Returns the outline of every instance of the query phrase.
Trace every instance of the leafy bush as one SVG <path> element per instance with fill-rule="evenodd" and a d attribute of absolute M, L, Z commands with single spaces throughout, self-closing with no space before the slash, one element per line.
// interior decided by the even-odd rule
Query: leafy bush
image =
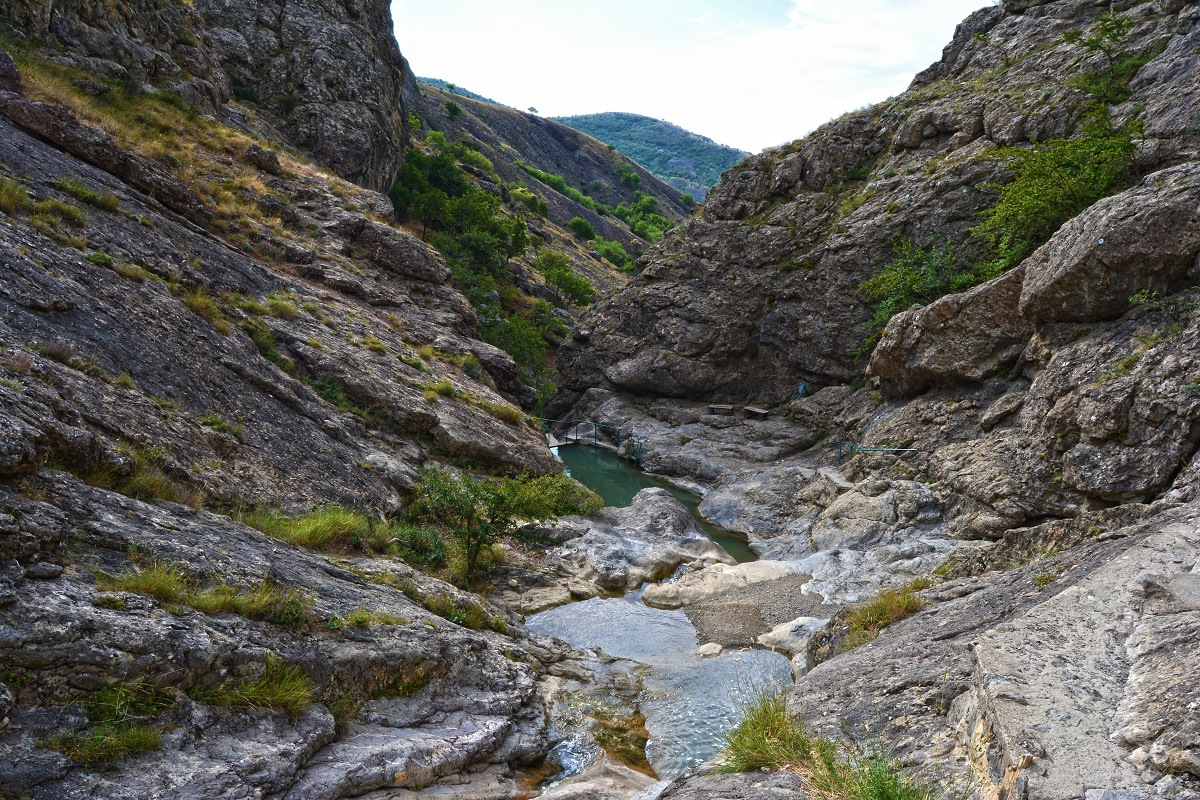
<path fill-rule="evenodd" d="M 576 305 L 583 306 L 589 305 L 595 300 L 596 290 L 589 281 L 574 274 L 568 267 L 553 267 L 545 271 L 546 282 L 550 285 L 560 290 L 567 299 Z"/>
<path fill-rule="evenodd" d="M 478 579 L 480 554 L 499 540 L 514 533 L 519 519 L 535 521 L 570 513 L 593 513 L 603 502 L 564 475 L 514 479 L 496 478 L 476 478 L 431 468 L 424 470 L 414 492 L 414 500 L 410 508 L 410 519 L 441 527 L 464 554 L 464 565 L 460 577 L 468 583 Z"/>
<path fill-rule="evenodd" d="M 554 269 L 568 268 L 571 262 L 569 257 L 565 254 L 557 251 L 542 248 L 532 262 L 532 266 L 538 271 L 544 274 L 548 271 Z"/>
<path fill-rule="evenodd" d="M 1025 148 L 999 148 L 992 156 L 996 158 L 1011 158 L 1014 180 L 998 187 L 997 204 L 984 213 L 984 221 L 972 229 L 972 233 L 990 246 L 996 257 L 975 270 L 983 280 L 1002 274 L 1047 240 L 1063 223 L 1106 195 L 1128 175 L 1135 148 L 1132 135 L 1140 129 L 1136 123 L 1114 128 L 1106 109 L 1095 109 L 1076 138 L 1051 140 Z"/>
<path fill-rule="evenodd" d="M 597 238 L 594 245 L 601 256 L 625 272 L 631 272 L 634 267 L 633 259 L 619 242 Z"/>
<path fill-rule="evenodd" d="M 543 183 L 590 210 L 597 210 L 598 206 L 594 200 L 575 187 L 570 186 L 562 176 L 557 174 L 544 172 L 521 161 L 516 161 L 514 165 L 536 178 Z"/>
<path fill-rule="evenodd" d="M 447 555 L 445 542 L 437 531 L 431 528 L 402 523 L 395 523 L 390 528 L 394 546 L 400 556 L 406 563 L 421 569 L 437 569 L 445 566 Z"/>
<path fill-rule="evenodd" d="M 445 102 L 444 106 L 448 115 L 452 119 L 457 119 L 462 113 L 462 108 L 455 102 L 449 100 Z"/>
<path fill-rule="evenodd" d="M 640 175 L 628 164 L 622 162 L 617 164 L 614 170 L 615 174 L 623 185 L 636 189 L 640 185 L 641 179 Z"/>
<path fill-rule="evenodd" d="M 966 288 L 975 281 L 975 275 L 959 266 L 955 247 L 951 242 L 934 243 L 928 248 L 921 248 L 909 237 L 899 237 L 894 244 L 894 258 L 882 270 L 859 287 L 860 293 L 875 304 L 875 313 L 868 325 L 872 334 L 861 350 L 868 351 L 892 316 L 917 304 L 926 304 L 960 287 Z"/>
<path fill-rule="evenodd" d="M 571 219 L 566 223 L 566 227 L 579 238 L 585 241 L 589 241 L 596 238 L 596 234 L 592 226 L 586 219 L 576 216 Z"/>
<path fill-rule="evenodd" d="M 674 225 L 659 213 L 659 204 L 655 198 L 637 190 L 633 205 L 620 204 L 609 210 L 612 214 L 626 223 L 634 234 L 651 242 L 655 242 Z"/>

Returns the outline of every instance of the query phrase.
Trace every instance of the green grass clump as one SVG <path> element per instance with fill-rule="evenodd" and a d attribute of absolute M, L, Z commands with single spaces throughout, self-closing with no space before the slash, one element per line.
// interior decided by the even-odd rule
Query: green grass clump
<path fill-rule="evenodd" d="M 274 656 L 269 656 L 263 668 L 262 675 L 256 679 L 248 678 L 229 682 L 209 691 L 196 693 L 194 699 L 207 704 L 236 709 L 251 708 L 267 708 L 282 711 L 294 720 L 314 701 L 314 689 L 313 682 L 299 665 L 286 663 Z"/>
<path fill-rule="evenodd" d="M 787 767 L 801 775 L 813 796 L 841 800 L 932 800 L 944 796 L 945 792 L 902 771 L 898 763 L 877 752 L 851 753 L 828 739 L 810 734 L 802 723 L 789 715 L 784 692 L 762 690 L 745 707 L 742 721 L 727 735 L 718 772 L 731 773 L 763 769 L 772 770 Z"/>
<path fill-rule="evenodd" d="M 299 313 L 299 309 L 296 304 L 285 298 L 276 296 L 268 296 L 266 299 L 266 307 L 269 314 L 276 317 L 289 320 L 295 318 Z"/>
<path fill-rule="evenodd" d="M 90 695 L 83 703 L 89 719 L 89 730 L 85 733 L 75 733 L 57 737 L 47 744 L 78 763 L 89 767 L 110 768 L 127 758 L 159 749 L 161 740 L 158 730 L 151 724 L 151 719 L 174 705 L 174 700 L 159 691 L 147 686 L 136 685 L 107 687 Z"/>
<path fill-rule="evenodd" d="M 14 180 L 6 178 L 0 178 L 0 212 L 10 216 L 16 213 L 28 210 L 30 206 L 27 188 L 22 184 Z"/>
<path fill-rule="evenodd" d="M 238 517 L 239 521 L 273 537 L 297 546 L 332 552 L 344 552 L 352 549 L 365 550 L 374 543 L 378 543 L 374 524 L 370 517 L 360 512 L 340 506 L 330 506 L 315 510 L 299 517 L 286 517 L 269 510 L 260 510 L 244 513 Z"/>
<path fill-rule="evenodd" d="M 847 614 L 848 634 L 842 648 L 844 650 L 854 649 L 877 638 L 884 628 L 916 613 L 922 609 L 923 603 L 912 586 L 906 586 L 899 590 L 886 590 L 871 600 L 850 609 Z"/>
<path fill-rule="evenodd" d="M 87 261 L 98 266 L 106 267 L 112 267 L 114 262 L 110 255 L 100 252 L 95 252 L 86 257 Z"/>
<path fill-rule="evenodd" d="M 60 191 L 78 200 L 94 207 L 109 211 L 116 211 L 120 204 L 120 199 L 116 195 L 98 192 L 90 189 L 74 178 L 60 178 L 53 182 L 53 186 Z"/>
<path fill-rule="evenodd" d="M 113 268 L 116 273 L 127 279 L 139 282 L 146 280 L 151 275 L 148 271 L 137 265 L 119 262 Z"/>
<path fill-rule="evenodd" d="M 147 595 L 161 603 L 179 605 L 192 591 L 190 580 L 184 572 L 176 567 L 155 562 L 135 572 L 117 576 L 97 575 L 97 583 L 99 590 L 107 592 L 128 592 Z"/>
<path fill-rule="evenodd" d="M 215 413 L 210 412 L 200 417 L 197 421 L 200 425 L 211 429 L 218 432 L 229 433 L 240 441 L 244 441 L 243 435 L 244 423 L 230 423 Z"/>
<path fill-rule="evenodd" d="M 285 590 L 269 581 L 264 581 L 253 589 L 245 590 L 228 584 L 221 580 L 213 584 L 203 584 L 192 579 L 178 567 L 153 561 L 135 572 L 114 576 L 103 574 L 97 574 L 97 586 L 103 592 L 127 592 L 148 595 L 167 607 L 189 607 L 201 612 L 212 615 L 231 613 L 250 619 L 266 621 L 275 624 L 294 627 L 303 626 L 311 620 L 313 599 L 299 590 Z"/>
<path fill-rule="evenodd" d="M 472 399 L 473 404 L 486 411 L 493 416 L 501 420 L 514 425 L 519 425 L 524 421 L 525 417 L 524 413 L 519 409 L 511 405 L 500 403 L 496 403 L 482 399 Z"/>
<path fill-rule="evenodd" d="M 71 204 L 53 198 L 38 202 L 31 207 L 31 223 L 34 228 L 48 237 L 64 245 L 82 250 L 86 248 L 88 242 L 73 231 L 87 227 L 88 216 L 85 211 Z"/>
<path fill-rule="evenodd" d="M 388 573 L 367 576 L 372 582 L 393 587 L 431 612 L 461 626 L 476 630 L 488 629 L 502 633 L 507 632 L 507 621 L 501 616 L 490 616 L 484 606 L 473 601 L 460 602 L 448 594 L 422 592 L 418 586 L 409 578 L 400 578 Z"/>
<path fill-rule="evenodd" d="M 432 383 L 422 384 L 418 387 L 422 390 L 426 400 L 432 402 L 436 402 L 439 397 L 455 398 L 459 393 L 448 379 L 443 379 Z"/>
<path fill-rule="evenodd" d="M 194 313 L 206 320 L 221 334 L 228 334 L 233 328 L 224 315 L 219 305 L 210 293 L 202 287 L 185 290 L 181 298 L 185 305 Z"/>

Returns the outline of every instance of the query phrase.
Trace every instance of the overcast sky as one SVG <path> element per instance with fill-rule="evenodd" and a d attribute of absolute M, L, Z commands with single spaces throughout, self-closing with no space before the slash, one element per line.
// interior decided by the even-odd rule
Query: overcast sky
<path fill-rule="evenodd" d="M 605 0 L 391 0 L 399 46 L 418 75 L 440 78 L 522 110 L 532 105 L 548 117 L 622 110 L 664 119 L 723 143 L 753 152 L 798 138 L 832 117 L 904 91 L 914 74 L 936 61 L 959 21 L 989 0 Z"/>

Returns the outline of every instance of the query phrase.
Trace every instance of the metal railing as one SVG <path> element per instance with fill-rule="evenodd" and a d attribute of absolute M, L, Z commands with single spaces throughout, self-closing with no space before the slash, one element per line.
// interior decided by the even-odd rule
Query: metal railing
<path fill-rule="evenodd" d="M 599 434 L 601 430 L 608 432 L 614 441 L 617 451 L 630 460 L 639 463 L 645 451 L 644 441 L 633 435 L 624 435 L 619 427 L 590 420 L 564 420 L 532 417 L 539 422 L 548 433 L 552 433 L 555 427 L 564 430 L 564 442 L 571 442 L 570 431 L 574 430 L 575 434 L 573 441 L 579 443 L 588 440 L 586 434 L 581 438 L 579 431 L 579 426 L 591 426 L 590 437 L 592 445 L 599 445 Z M 625 451 L 621 453 L 622 444 L 625 444 Z"/>
<path fill-rule="evenodd" d="M 841 440 L 836 440 L 831 443 L 836 444 L 838 448 L 838 465 L 842 464 L 846 458 L 851 458 L 856 454 L 860 452 L 893 452 L 897 453 L 910 452 L 920 452 L 920 449 L 909 448 L 863 447 L 847 441 Z"/>

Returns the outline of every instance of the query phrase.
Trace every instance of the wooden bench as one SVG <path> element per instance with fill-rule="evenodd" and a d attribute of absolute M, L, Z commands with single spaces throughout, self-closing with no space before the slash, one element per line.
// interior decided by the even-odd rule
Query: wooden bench
<path fill-rule="evenodd" d="M 749 406 L 744 406 L 744 414 L 746 419 L 761 420 L 765 420 L 769 418 L 769 411 L 765 409 Z"/>
<path fill-rule="evenodd" d="M 717 404 L 708 406 L 710 414 L 724 416 L 732 416 L 734 412 L 734 407 L 731 405 L 725 405 Z"/>

